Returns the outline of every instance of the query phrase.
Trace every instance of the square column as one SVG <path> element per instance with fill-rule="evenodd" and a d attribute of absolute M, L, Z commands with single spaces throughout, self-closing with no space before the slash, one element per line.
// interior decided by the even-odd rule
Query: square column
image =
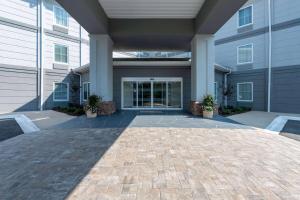
<path fill-rule="evenodd" d="M 191 100 L 201 102 L 204 96 L 209 94 L 210 95 L 214 95 L 214 82 L 215 78 L 214 76 L 215 48 L 214 43 L 214 39 L 213 35 L 196 35 L 193 39 L 191 44 L 192 54 L 191 78 Z"/>
<path fill-rule="evenodd" d="M 89 74 L 90 78 L 90 95 L 97 95 L 101 97 L 103 102 L 109 102 L 113 100 L 113 69 L 112 65 L 113 47 L 113 43 L 109 35 L 96 35 L 90 34 L 90 70 Z"/>

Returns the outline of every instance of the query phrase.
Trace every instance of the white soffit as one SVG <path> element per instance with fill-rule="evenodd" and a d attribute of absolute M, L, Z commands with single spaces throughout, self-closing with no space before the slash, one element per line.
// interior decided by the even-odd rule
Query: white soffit
<path fill-rule="evenodd" d="M 205 0 L 98 0 L 101 5 L 109 18 L 120 18 L 129 19 L 150 18 L 177 18 L 192 19 L 196 17 L 202 6 Z"/>

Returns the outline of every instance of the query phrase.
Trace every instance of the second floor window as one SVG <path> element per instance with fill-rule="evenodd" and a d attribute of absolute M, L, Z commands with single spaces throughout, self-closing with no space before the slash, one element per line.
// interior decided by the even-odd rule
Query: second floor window
<path fill-rule="evenodd" d="M 238 47 L 237 50 L 237 63 L 239 64 L 243 64 L 252 63 L 253 61 L 253 44 L 246 44 L 248 45 L 243 45 Z"/>
<path fill-rule="evenodd" d="M 68 48 L 67 46 L 55 44 L 54 47 L 54 52 L 55 50 L 54 54 L 55 60 L 56 63 L 60 63 L 67 64 L 68 62 Z"/>
<path fill-rule="evenodd" d="M 238 13 L 238 26 L 241 27 L 249 25 L 253 23 L 253 7 L 252 5 L 247 7 L 246 7 L 239 10 Z"/>
<path fill-rule="evenodd" d="M 68 14 L 63 8 L 56 6 L 54 6 L 54 21 L 55 25 L 62 26 L 67 28 L 69 23 L 69 19 Z"/>

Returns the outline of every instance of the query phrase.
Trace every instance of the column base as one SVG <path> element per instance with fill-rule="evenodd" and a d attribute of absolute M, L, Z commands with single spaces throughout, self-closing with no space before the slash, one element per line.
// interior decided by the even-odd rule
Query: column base
<path fill-rule="evenodd" d="M 98 107 L 98 115 L 110 115 L 116 112 L 116 107 L 114 102 L 112 101 L 107 101 L 105 102 L 101 102 Z"/>
<path fill-rule="evenodd" d="M 197 116 L 201 116 L 203 115 L 203 111 L 202 104 L 201 102 L 193 101 L 191 101 L 190 106 L 190 111 L 192 115 Z M 219 107 L 218 105 L 214 105 L 214 110 L 213 108 L 214 114 L 214 115 L 218 115 L 219 114 L 218 109 L 219 111 Z"/>

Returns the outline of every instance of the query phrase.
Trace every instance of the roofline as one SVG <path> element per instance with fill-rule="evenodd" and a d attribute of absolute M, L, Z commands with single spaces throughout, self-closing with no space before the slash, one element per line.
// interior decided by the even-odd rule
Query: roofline
<path fill-rule="evenodd" d="M 181 67 L 190 67 L 191 65 L 191 61 L 179 61 L 177 60 L 173 61 L 167 60 L 169 61 L 162 61 L 158 60 L 154 61 L 155 60 L 150 61 L 144 60 L 139 61 L 139 60 L 117 60 L 113 61 L 113 66 L 119 67 L 120 66 L 150 66 L 148 67 L 155 66 L 159 66 L 164 67 L 168 66 Z M 85 73 L 89 71 L 89 64 L 87 64 L 80 67 L 73 69 L 74 72 L 81 73 Z M 215 70 L 221 71 L 226 73 L 231 71 L 231 69 L 220 65 L 219 64 L 215 64 Z"/>

